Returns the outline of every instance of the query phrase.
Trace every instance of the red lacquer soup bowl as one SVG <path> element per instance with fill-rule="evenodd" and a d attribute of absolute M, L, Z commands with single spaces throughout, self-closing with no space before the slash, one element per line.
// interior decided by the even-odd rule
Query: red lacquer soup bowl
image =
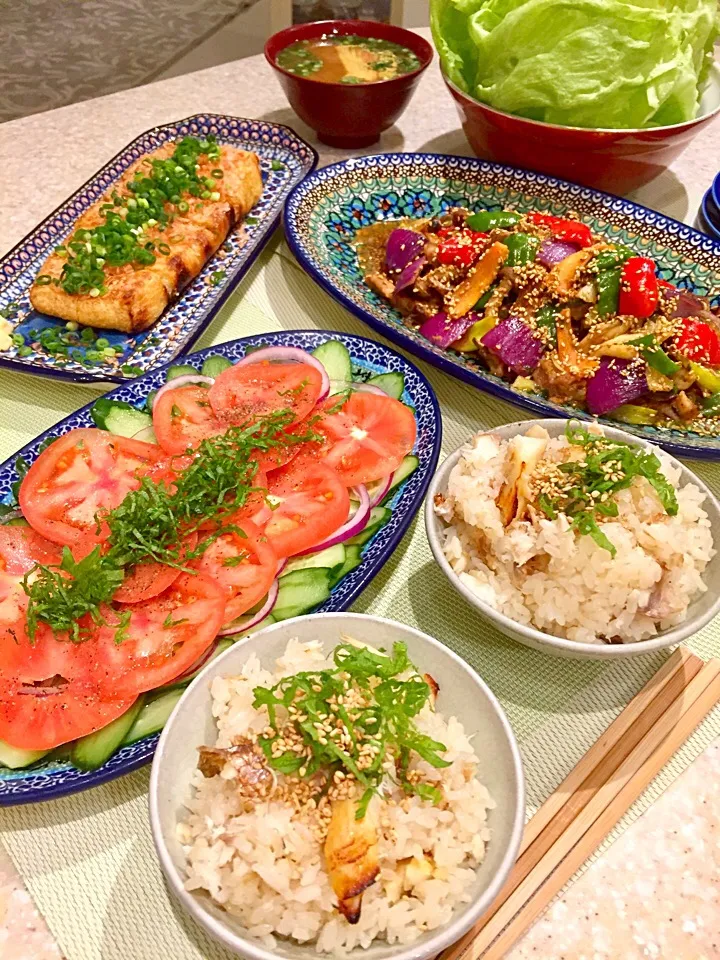
<path fill-rule="evenodd" d="M 276 72 L 292 108 L 299 117 L 316 132 L 321 141 L 333 146 L 348 148 L 367 146 L 377 141 L 382 132 L 392 126 L 405 109 L 423 72 L 432 60 L 433 52 L 429 43 L 411 31 L 396 26 L 369 21 L 328 20 L 294 26 L 281 31 L 270 37 L 265 46 L 266 59 Z M 280 52 L 293 43 L 303 40 L 317 40 L 323 37 L 355 35 L 390 41 L 408 48 L 418 57 L 420 64 L 414 71 L 394 78 L 365 84 L 329 83 L 291 73 L 277 65 L 276 58 Z"/>
<path fill-rule="evenodd" d="M 466 136 L 475 153 L 482 158 L 529 169 L 615 193 L 627 193 L 648 182 L 664 170 L 687 146 L 692 138 L 720 112 L 720 69 L 716 65 L 711 72 L 710 81 L 701 102 L 699 116 L 694 120 L 670 126 L 642 129 L 620 129 L 567 127 L 528 119 L 502 112 L 474 99 L 457 87 L 443 75 L 446 84 L 453 97 Z"/>

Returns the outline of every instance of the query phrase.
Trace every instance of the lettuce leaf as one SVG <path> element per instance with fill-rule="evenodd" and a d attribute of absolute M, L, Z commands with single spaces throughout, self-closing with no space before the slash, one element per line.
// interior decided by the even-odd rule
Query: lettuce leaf
<path fill-rule="evenodd" d="M 658 126 L 684 122 L 696 116 L 702 91 L 712 58 L 712 49 L 719 32 L 717 0 L 535 0 L 431 0 L 431 27 L 443 68 L 449 79 L 466 92 L 500 110 L 541 121 L 570 126 L 622 128 Z"/>

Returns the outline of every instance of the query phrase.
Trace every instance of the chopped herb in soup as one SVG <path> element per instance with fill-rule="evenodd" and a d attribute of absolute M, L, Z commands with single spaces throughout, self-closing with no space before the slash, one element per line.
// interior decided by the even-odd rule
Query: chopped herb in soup
<path fill-rule="evenodd" d="M 410 49 L 386 40 L 355 35 L 325 36 L 316 40 L 295 42 L 281 51 L 276 58 L 277 65 L 291 73 L 329 83 L 365 84 L 391 79 L 411 72 L 420 66 L 420 60 Z"/>

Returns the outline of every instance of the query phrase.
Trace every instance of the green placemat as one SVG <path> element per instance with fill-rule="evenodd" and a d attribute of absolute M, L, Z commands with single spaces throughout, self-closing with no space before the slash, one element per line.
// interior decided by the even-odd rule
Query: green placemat
<path fill-rule="evenodd" d="M 230 955 L 212 943 L 176 906 L 166 890 L 152 847 L 147 816 L 147 769 L 100 788 L 58 801 L 2 810 L 3 840 L 68 960 L 199 960 L 226 960 Z M 521 746 L 528 786 L 528 815 L 532 813 L 664 659 L 662 654 L 609 664 L 549 657 L 507 640 L 459 599 L 432 560 L 420 515 L 388 563 L 352 609 L 398 619 L 439 638 L 473 665 L 502 701 Z M 281 249 L 267 250 L 200 342 L 200 347 L 268 330 L 318 328 L 370 335 L 367 329 L 327 297 Z M 62 416 L 91 398 L 88 388 L 54 385 L 27 377 L 3 374 L 0 390 L 5 417 L 0 456 L 5 457 Z M 477 430 L 525 417 L 523 412 L 460 383 L 420 362 L 437 393 L 443 413 L 445 454 Z M 628 813 L 608 842 L 637 817 L 720 732 L 720 709 L 716 709 Z M 702 657 L 720 656 L 720 624 L 716 620 L 687 644 Z M 692 466 L 715 491 L 720 491 L 720 465 L 696 464 Z"/>

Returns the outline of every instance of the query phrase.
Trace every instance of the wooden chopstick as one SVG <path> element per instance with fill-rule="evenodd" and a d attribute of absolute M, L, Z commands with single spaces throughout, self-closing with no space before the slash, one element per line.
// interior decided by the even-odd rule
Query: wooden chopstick
<path fill-rule="evenodd" d="M 481 921 L 457 943 L 439 956 L 444 960 L 473 960 L 499 957 L 539 913 L 638 796 L 720 696 L 720 663 L 713 661 L 701 668 L 702 661 L 683 650 L 673 655 L 614 722 L 553 795 L 532 820 L 522 848 L 523 852 L 506 886 Z M 501 935 L 502 949 L 493 942 Z M 624 807 L 618 797 L 628 798 Z"/>
<path fill-rule="evenodd" d="M 464 960 L 500 960 L 527 928 L 545 909 L 570 878 L 588 858 L 705 717 L 720 700 L 720 660 L 709 661 L 689 686 L 688 690 L 697 682 L 698 696 L 690 703 L 655 751 L 630 776 L 623 779 L 622 787 L 590 823 L 589 805 L 578 819 L 584 821 L 574 833 L 579 834 L 588 827 L 581 840 L 573 845 L 567 843 L 568 851 L 564 859 L 557 857 L 557 866 L 543 885 L 538 887 L 516 913 L 514 904 L 495 915 L 492 931 L 489 926 L 483 931 L 482 940 L 472 946 L 464 955 Z"/>
<path fill-rule="evenodd" d="M 591 778 L 596 784 L 599 777 L 609 778 L 658 718 L 676 698 L 686 684 L 701 668 L 704 662 L 685 648 L 678 648 L 629 703 L 539 809 L 525 827 L 518 860 L 504 886 L 487 911 L 470 931 L 454 945 L 441 954 L 438 960 L 456 960 L 536 865 L 568 823 L 588 802 L 592 794 L 591 783 L 586 790 L 582 788 Z"/>

